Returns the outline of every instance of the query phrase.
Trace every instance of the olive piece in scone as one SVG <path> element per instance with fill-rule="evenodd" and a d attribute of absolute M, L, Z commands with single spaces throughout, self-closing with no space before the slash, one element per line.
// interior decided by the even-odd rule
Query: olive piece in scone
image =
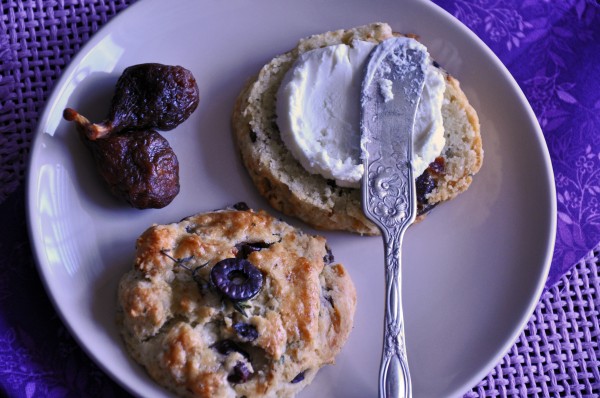
<path fill-rule="evenodd" d="M 262 287 L 263 281 L 263 275 L 255 266 L 246 259 L 232 258 L 227 258 L 217 263 L 211 270 L 210 275 L 211 281 L 217 290 L 227 298 L 235 302 L 247 300 L 252 298 L 259 292 Z"/>
<path fill-rule="evenodd" d="M 238 352 L 247 359 L 250 358 L 249 354 L 245 351 L 237 344 L 231 340 L 226 339 L 217 342 L 212 345 L 211 348 L 215 349 L 219 354 L 224 355 L 228 355 L 234 352 Z"/>
<path fill-rule="evenodd" d="M 307 370 L 304 370 L 294 377 L 294 378 L 289 382 L 293 384 L 298 383 L 304 380 L 305 376 L 305 374 Z"/>
<path fill-rule="evenodd" d="M 233 205 L 233 209 L 240 211 L 249 211 L 250 209 L 250 207 L 244 202 L 238 202 Z"/>
<path fill-rule="evenodd" d="M 323 260 L 326 266 L 327 265 L 332 264 L 335 260 L 333 253 L 331 249 L 327 244 L 326 247 L 326 254 L 323 258 Z"/>
<path fill-rule="evenodd" d="M 437 157 L 434 162 L 431 162 L 426 170 L 416 180 L 417 213 L 420 215 L 424 214 L 431 210 L 436 205 L 430 205 L 426 196 L 431 193 L 437 187 L 437 178 L 445 173 L 445 159 L 442 157 Z"/>
<path fill-rule="evenodd" d="M 429 172 L 425 170 L 422 175 L 419 176 L 416 180 L 416 193 L 419 204 L 427 204 L 427 199 L 426 195 L 432 192 L 436 185 L 435 181 Z"/>
<path fill-rule="evenodd" d="M 235 330 L 238 337 L 241 341 L 248 342 L 255 341 L 258 337 L 258 332 L 255 326 L 247 323 L 240 322 L 233 325 L 233 329 Z"/>
<path fill-rule="evenodd" d="M 272 243 L 260 242 L 246 242 L 237 244 L 236 245 L 237 252 L 236 257 L 246 259 L 252 252 L 259 251 L 263 249 L 268 248 L 272 245 Z"/>
<path fill-rule="evenodd" d="M 252 374 L 244 362 L 237 362 L 233 369 L 231 374 L 226 379 L 231 383 L 239 384 L 246 382 L 252 375 Z"/>

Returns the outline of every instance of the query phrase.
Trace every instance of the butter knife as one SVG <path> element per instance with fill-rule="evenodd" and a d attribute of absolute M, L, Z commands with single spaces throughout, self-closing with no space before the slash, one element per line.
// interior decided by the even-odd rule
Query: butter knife
<path fill-rule="evenodd" d="M 407 398 L 413 396 L 405 346 L 404 327 L 401 300 L 401 249 L 404 232 L 416 218 L 416 189 L 412 166 L 413 146 L 413 129 L 416 111 L 424 83 L 424 71 L 428 54 L 421 44 L 408 46 L 406 38 L 391 38 L 379 44 L 370 54 L 363 78 L 361 92 L 361 146 L 364 169 L 362 184 L 362 204 L 365 215 L 379 227 L 384 241 L 385 253 L 385 310 L 383 348 L 379 374 L 379 396 L 387 398 Z"/>

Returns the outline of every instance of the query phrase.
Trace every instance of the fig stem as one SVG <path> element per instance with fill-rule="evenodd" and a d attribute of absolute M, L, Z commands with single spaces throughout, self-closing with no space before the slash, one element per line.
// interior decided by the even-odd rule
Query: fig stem
<path fill-rule="evenodd" d="M 63 118 L 68 121 L 75 122 L 80 129 L 86 136 L 89 139 L 93 141 L 97 139 L 101 138 L 107 135 L 111 132 L 110 124 L 106 123 L 92 123 L 85 117 L 72 108 L 65 108 L 63 112 Z"/>

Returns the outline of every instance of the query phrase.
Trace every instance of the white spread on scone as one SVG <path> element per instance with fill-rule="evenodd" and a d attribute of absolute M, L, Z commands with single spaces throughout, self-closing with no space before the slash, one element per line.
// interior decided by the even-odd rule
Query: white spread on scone
<path fill-rule="evenodd" d="M 383 79 L 380 79 L 378 83 L 379 83 L 380 93 L 384 100 L 386 102 L 390 101 L 394 99 L 394 96 L 392 88 L 393 87 L 393 83 L 391 80 L 382 78 Z"/>
<path fill-rule="evenodd" d="M 363 71 L 369 54 L 376 44 L 370 42 L 355 40 L 350 45 L 340 44 L 320 48 L 301 54 L 284 78 L 277 93 L 277 122 L 283 142 L 293 155 L 307 171 L 336 181 L 337 185 L 344 187 L 359 187 L 363 172 L 360 148 L 360 92 Z M 429 63 L 425 73 L 425 83 L 415 119 L 413 164 L 415 175 L 420 175 L 441 152 L 445 144 L 443 121 L 441 111 L 446 80 L 440 70 Z M 393 99 L 393 93 L 390 85 L 383 82 L 380 89 L 386 101 Z M 410 47 L 423 46 L 414 39 L 406 38 L 406 45 Z"/>

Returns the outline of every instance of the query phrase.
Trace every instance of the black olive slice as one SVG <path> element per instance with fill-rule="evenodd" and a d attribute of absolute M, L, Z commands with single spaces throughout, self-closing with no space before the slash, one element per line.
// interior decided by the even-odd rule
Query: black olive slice
<path fill-rule="evenodd" d="M 262 287 L 263 281 L 263 275 L 254 265 L 247 260 L 236 258 L 228 258 L 217 263 L 212 269 L 210 275 L 212 283 L 219 292 L 232 301 L 244 301 L 252 298 L 259 292 Z"/>

